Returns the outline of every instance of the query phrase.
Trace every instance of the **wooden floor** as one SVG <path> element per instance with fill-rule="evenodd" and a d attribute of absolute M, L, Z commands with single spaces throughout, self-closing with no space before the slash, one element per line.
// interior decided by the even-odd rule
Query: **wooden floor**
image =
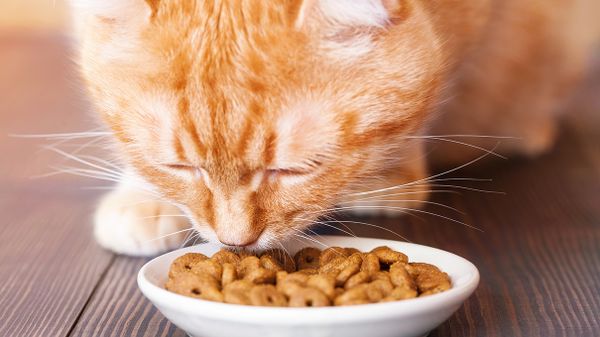
<path fill-rule="evenodd" d="M 47 140 L 12 138 L 8 134 L 71 132 L 92 129 L 95 125 L 76 79 L 65 39 L 54 36 L 0 34 L 0 336 L 184 336 L 183 332 L 172 325 L 143 298 L 136 285 L 136 273 L 146 259 L 116 256 L 99 248 L 93 241 L 90 215 L 101 191 L 88 187 L 107 186 L 93 180 L 60 175 L 43 178 L 31 178 L 52 171 L 51 166 L 70 164 L 51 151 L 41 149 Z M 433 200 L 457 208 L 460 213 L 437 207 L 426 210 L 478 227 L 482 232 L 454 222 L 422 214 L 397 219 L 367 218 L 359 220 L 391 228 L 413 242 L 438 247 L 458 254 L 474 262 L 481 271 L 481 284 L 475 293 L 453 317 L 433 332 L 430 336 L 600 336 L 600 135 L 597 115 L 600 108 L 600 82 L 592 80 L 570 109 L 577 113 L 566 122 L 559 143 L 554 151 L 534 161 L 510 160 L 454 173 L 454 176 L 490 178 L 494 181 L 466 185 L 481 189 L 503 191 L 505 195 L 464 191 L 459 194 L 439 194 Z M 364 226 L 352 226 L 359 236 L 394 238 L 391 233 Z"/>

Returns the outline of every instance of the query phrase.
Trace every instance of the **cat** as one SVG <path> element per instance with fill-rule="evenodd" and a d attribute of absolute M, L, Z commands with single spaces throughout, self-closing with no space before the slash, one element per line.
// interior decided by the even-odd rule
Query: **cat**
<path fill-rule="evenodd" d="M 585 58 L 595 40 L 589 21 L 595 1 L 489 0 L 460 1 L 444 0 L 145 0 L 72 0 L 75 33 L 80 42 L 79 65 L 97 111 L 115 136 L 118 154 L 127 168 L 118 186 L 101 200 L 95 216 L 95 235 L 101 246 L 121 254 L 153 255 L 179 246 L 191 227 L 204 239 L 227 246 L 266 249 L 303 230 L 334 206 L 364 212 L 377 212 L 382 199 L 391 211 L 419 206 L 428 197 L 426 150 L 428 135 L 487 135 L 515 137 L 520 141 L 503 142 L 494 150 L 500 153 L 537 155 L 552 146 L 556 133 L 557 111 L 584 72 Z M 473 137 L 462 151 L 447 147 L 432 161 L 445 165 L 465 163 L 498 138 Z"/>

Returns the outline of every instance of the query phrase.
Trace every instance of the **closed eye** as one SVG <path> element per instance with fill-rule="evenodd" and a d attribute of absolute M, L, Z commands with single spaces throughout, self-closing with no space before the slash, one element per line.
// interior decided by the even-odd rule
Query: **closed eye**
<path fill-rule="evenodd" d="M 174 164 L 162 164 L 163 167 L 173 170 L 189 170 L 200 169 L 197 167 L 192 165 L 186 164 L 181 164 L 178 163 Z"/>
<path fill-rule="evenodd" d="M 270 182 L 280 181 L 282 183 L 286 185 L 292 185 L 306 182 L 315 176 L 318 171 L 318 169 L 314 167 L 303 167 L 301 168 L 281 168 L 269 169 L 265 170 L 266 176 Z"/>
<path fill-rule="evenodd" d="M 299 177 L 311 175 L 318 171 L 321 167 L 323 163 L 319 160 L 312 159 L 314 160 L 307 160 L 303 162 L 298 165 L 293 165 L 288 166 L 267 168 L 264 172 L 270 177 L 278 177 L 276 176 L 285 177 Z"/>
<path fill-rule="evenodd" d="M 207 179 L 206 172 L 203 168 L 189 164 L 181 163 L 164 163 L 159 165 L 164 170 L 170 172 L 174 172 L 174 173 L 183 177 L 193 177 L 198 178 L 203 177 Z"/>
<path fill-rule="evenodd" d="M 322 164 L 320 161 L 311 161 L 303 165 L 284 167 L 266 168 L 265 173 L 268 177 L 272 179 L 277 178 L 289 178 L 296 181 L 304 180 L 309 178 L 321 170 Z"/>
<path fill-rule="evenodd" d="M 293 176 L 306 175 L 312 173 L 312 170 L 303 169 L 297 168 L 278 168 L 274 169 L 267 169 L 266 174 L 273 175 Z"/>

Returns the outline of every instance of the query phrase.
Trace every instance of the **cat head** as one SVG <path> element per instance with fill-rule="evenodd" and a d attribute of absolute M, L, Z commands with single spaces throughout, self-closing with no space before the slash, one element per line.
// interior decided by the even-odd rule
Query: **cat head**
<path fill-rule="evenodd" d="M 81 67 L 97 109 L 118 140 L 123 158 L 134 171 L 162 195 L 182 207 L 204 238 L 230 245 L 263 248 L 306 227 L 347 193 L 359 190 L 368 178 L 376 176 L 383 170 L 402 166 L 404 158 L 395 155 L 406 143 L 406 136 L 415 133 L 425 120 L 438 86 L 442 66 L 439 42 L 424 11 L 417 2 L 398 0 L 258 0 L 254 1 L 228 0 L 210 1 L 188 0 L 73 0 L 75 24 L 81 41 Z"/>

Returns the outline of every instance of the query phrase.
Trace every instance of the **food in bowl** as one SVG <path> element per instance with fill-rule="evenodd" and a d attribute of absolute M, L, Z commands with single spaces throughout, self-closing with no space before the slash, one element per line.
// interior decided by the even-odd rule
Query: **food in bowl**
<path fill-rule="evenodd" d="M 238 253 L 223 249 L 216 253 L 210 258 L 200 253 L 188 253 L 179 257 L 172 262 L 165 288 L 170 291 L 186 296 L 212 301 L 244 305 L 280 307 L 310 307 L 339 306 L 396 301 L 435 294 L 450 289 L 452 285 L 449 276 L 434 265 L 423 263 L 409 262 L 407 255 L 385 246 L 380 246 L 368 252 L 361 252 L 353 248 L 330 247 L 322 251 L 313 247 L 303 248 L 292 257 L 282 250 L 275 249 L 258 254 L 242 251 Z"/>

